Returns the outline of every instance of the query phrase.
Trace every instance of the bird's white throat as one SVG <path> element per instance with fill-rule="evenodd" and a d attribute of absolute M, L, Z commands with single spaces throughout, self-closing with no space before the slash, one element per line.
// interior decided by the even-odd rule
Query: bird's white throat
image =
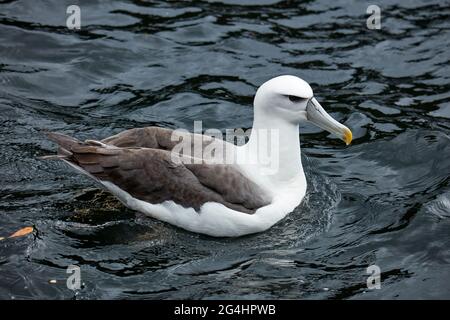
<path fill-rule="evenodd" d="M 248 143 L 241 148 L 241 152 L 245 154 L 250 164 L 256 164 L 259 175 L 263 175 L 267 179 L 276 184 L 287 182 L 304 177 L 303 167 L 302 167 L 300 146 L 299 129 L 299 125 L 276 117 L 270 117 L 263 113 L 255 112 L 253 127 Z"/>

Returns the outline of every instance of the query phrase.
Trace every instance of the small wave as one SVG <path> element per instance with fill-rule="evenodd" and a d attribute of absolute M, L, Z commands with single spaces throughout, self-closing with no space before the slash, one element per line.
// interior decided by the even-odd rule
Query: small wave
<path fill-rule="evenodd" d="M 435 200 L 431 201 L 427 206 L 427 211 L 432 214 L 437 216 L 440 218 L 450 218 L 450 192 L 447 192 L 443 194 L 438 196 Z"/>

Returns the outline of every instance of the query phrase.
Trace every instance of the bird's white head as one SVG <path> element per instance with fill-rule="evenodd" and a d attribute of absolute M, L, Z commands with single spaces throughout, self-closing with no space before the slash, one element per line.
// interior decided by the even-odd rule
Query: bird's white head
<path fill-rule="evenodd" d="M 329 132 L 339 137 L 348 145 L 352 139 L 352 133 L 348 128 L 331 117 L 313 96 L 313 91 L 307 82 L 297 77 L 289 75 L 283 75 L 271 79 L 260 86 L 256 93 L 254 101 L 255 113 L 255 118 L 262 117 L 266 119 L 281 120 L 296 125 L 302 121 L 308 121 Z"/>

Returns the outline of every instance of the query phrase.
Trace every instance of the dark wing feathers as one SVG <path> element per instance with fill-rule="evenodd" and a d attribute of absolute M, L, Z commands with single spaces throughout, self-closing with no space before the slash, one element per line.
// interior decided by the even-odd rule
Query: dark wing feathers
<path fill-rule="evenodd" d="M 221 194 L 226 201 L 233 203 L 242 205 L 249 209 L 256 209 L 270 203 L 264 191 L 257 185 L 246 177 L 232 166 L 220 164 L 186 164 L 185 166 L 194 173 L 199 182 L 211 189 Z"/>
<path fill-rule="evenodd" d="M 172 161 L 173 155 L 170 151 L 177 142 L 172 142 L 170 138 L 172 130 L 151 127 L 147 128 L 128 130 L 99 142 L 91 141 L 81 142 L 65 135 L 50 133 L 49 138 L 59 144 L 61 152 L 67 160 L 77 165 L 99 179 L 111 182 L 138 199 L 154 204 L 170 200 L 185 207 L 192 207 L 198 210 L 206 202 L 218 202 L 232 209 L 247 213 L 254 213 L 257 209 L 270 203 L 270 199 L 260 187 L 245 177 L 236 169 L 231 166 L 219 164 L 184 164 Z"/>

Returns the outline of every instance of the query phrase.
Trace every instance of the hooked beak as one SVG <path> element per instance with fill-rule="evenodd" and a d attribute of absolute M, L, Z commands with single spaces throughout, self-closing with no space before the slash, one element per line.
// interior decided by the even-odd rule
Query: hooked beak
<path fill-rule="evenodd" d="M 334 119 L 328 114 L 314 97 L 309 100 L 307 105 L 306 112 L 307 120 L 321 128 L 337 136 L 341 139 L 348 145 L 352 142 L 352 133 L 349 128 L 338 122 Z"/>

